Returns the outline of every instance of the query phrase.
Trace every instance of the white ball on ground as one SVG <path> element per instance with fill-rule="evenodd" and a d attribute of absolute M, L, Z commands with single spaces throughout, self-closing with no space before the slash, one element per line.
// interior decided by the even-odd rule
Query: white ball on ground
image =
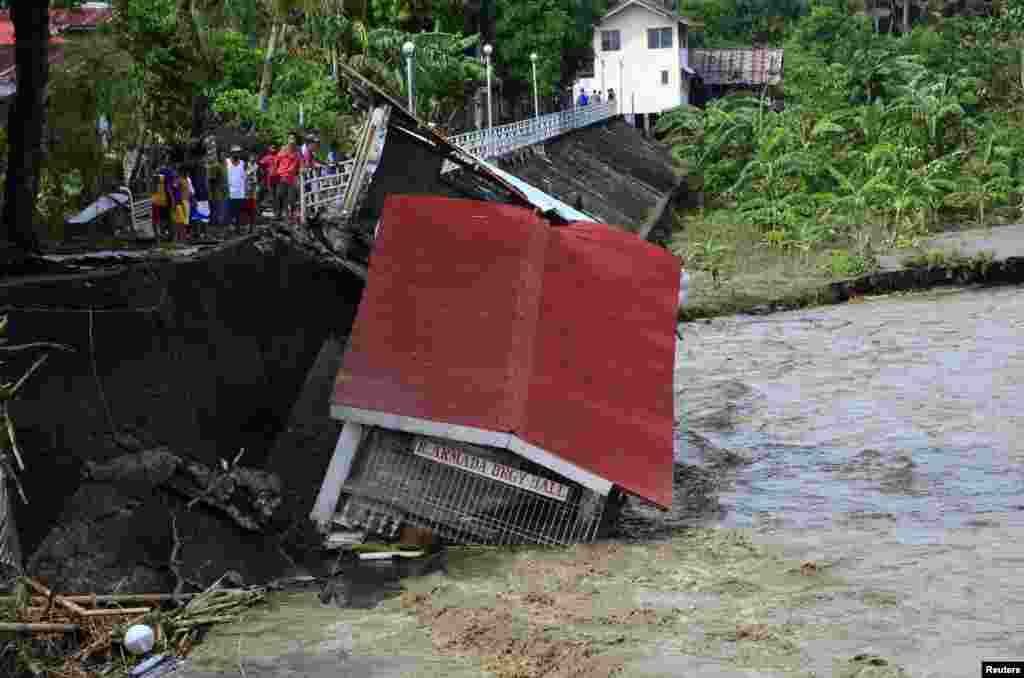
<path fill-rule="evenodd" d="M 130 627 L 125 634 L 123 644 L 126 650 L 133 654 L 139 655 L 147 653 L 153 648 L 155 641 L 154 633 L 153 629 L 146 625 L 138 624 Z"/>

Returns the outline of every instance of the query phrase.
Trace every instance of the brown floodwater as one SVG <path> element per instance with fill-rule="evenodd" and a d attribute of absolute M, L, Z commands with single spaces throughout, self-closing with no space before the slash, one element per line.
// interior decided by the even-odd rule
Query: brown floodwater
<path fill-rule="evenodd" d="M 667 515 L 631 504 L 621 525 L 621 537 L 643 538 L 676 526 L 697 524 L 751 529 L 760 543 L 779 545 L 789 557 L 832 563 L 832 572 L 864 590 L 885 590 L 897 604 L 878 606 L 843 639 L 807 645 L 807 667 L 819 676 L 832 675 L 831 657 L 851 652 L 878 652 L 920 677 L 978 675 L 982 658 L 1024 657 L 1024 447 L 1024 310 L 1024 290 L 1016 286 L 991 289 L 948 289 L 929 293 L 870 298 L 866 302 L 764 316 L 738 316 L 683 324 L 676 365 L 677 438 L 676 507 Z M 838 598 L 809 609 L 781 612 L 787 622 L 822 623 L 851 616 L 851 600 Z"/>

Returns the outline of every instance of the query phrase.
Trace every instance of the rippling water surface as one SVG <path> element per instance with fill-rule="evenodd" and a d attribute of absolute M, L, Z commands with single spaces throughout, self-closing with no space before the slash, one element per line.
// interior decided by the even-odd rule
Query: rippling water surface
<path fill-rule="evenodd" d="M 1024 328 L 1024 288 L 955 290 L 874 299 L 861 303 L 761 317 L 736 317 L 684 324 L 676 360 L 676 476 L 674 509 L 667 515 L 632 503 L 625 512 L 621 536 L 644 538 L 683 525 L 751 527 L 758 539 L 782 548 L 787 557 L 833 563 L 834 571 L 857 596 L 885 590 L 900 603 L 859 613 L 838 595 L 801 614 L 803 624 L 845 620 L 850 631 L 844 639 L 811 643 L 801 648 L 814 676 L 834 676 L 834 657 L 879 651 L 919 678 L 952 678 L 978 674 L 982 658 L 1024 658 L 1024 442 Z"/>
<path fill-rule="evenodd" d="M 900 529 L 908 540 L 935 540 L 942 529 L 987 524 L 1021 525 L 1024 521 L 1024 474 L 1020 465 L 1024 435 L 1024 332 L 1024 294 L 1018 287 L 877 298 L 864 303 L 762 317 L 739 317 L 685 324 L 677 358 L 677 462 L 718 469 L 722 524 L 739 526 L 828 527 L 863 519 L 884 519 Z"/>

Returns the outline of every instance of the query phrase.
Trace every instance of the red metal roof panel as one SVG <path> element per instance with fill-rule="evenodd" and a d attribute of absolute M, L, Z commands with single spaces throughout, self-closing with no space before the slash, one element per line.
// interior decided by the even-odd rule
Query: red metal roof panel
<path fill-rule="evenodd" d="M 335 403 L 501 432 L 510 432 L 521 417 L 514 411 L 516 390 L 510 384 L 525 327 L 515 319 L 514 308 L 535 296 L 540 270 L 531 263 L 543 258 L 542 222 L 525 209 L 473 201 L 429 197 L 389 196 L 372 256 L 367 284 L 344 360 Z"/>
<path fill-rule="evenodd" d="M 632 493 L 665 507 L 671 506 L 672 492 L 675 332 L 680 261 L 671 254 L 619 228 L 601 224 L 581 222 L 553 230 L 546 257 L 523 435 L 526 440 L 608 479 Z"/>
<path fill-rule="evenodd" d="M 680 262 L 675 257 L 627 232 L 605 225 L 582 222 L 555 228 L 523 207 L 435 197 L 392 195 L 387 198 L 365 290 L 335 390 L 334 404 L 512 434 L 661 506 L 671 505 L 674 333 Z"/>

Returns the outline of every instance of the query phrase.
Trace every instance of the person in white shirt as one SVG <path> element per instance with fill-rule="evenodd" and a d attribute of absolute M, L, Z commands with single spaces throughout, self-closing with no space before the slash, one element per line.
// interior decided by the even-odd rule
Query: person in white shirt
<path fill-rule="evenodd" d="M 228 203 L 228 226 L 234 226 L 240 233 L 241 227 L 240 219 L 242 206 L 246 197 L 247 179 L 246 164 L 242 158 L 242 149 L 238 146 L 232 146 L 227 163 Z"/>

